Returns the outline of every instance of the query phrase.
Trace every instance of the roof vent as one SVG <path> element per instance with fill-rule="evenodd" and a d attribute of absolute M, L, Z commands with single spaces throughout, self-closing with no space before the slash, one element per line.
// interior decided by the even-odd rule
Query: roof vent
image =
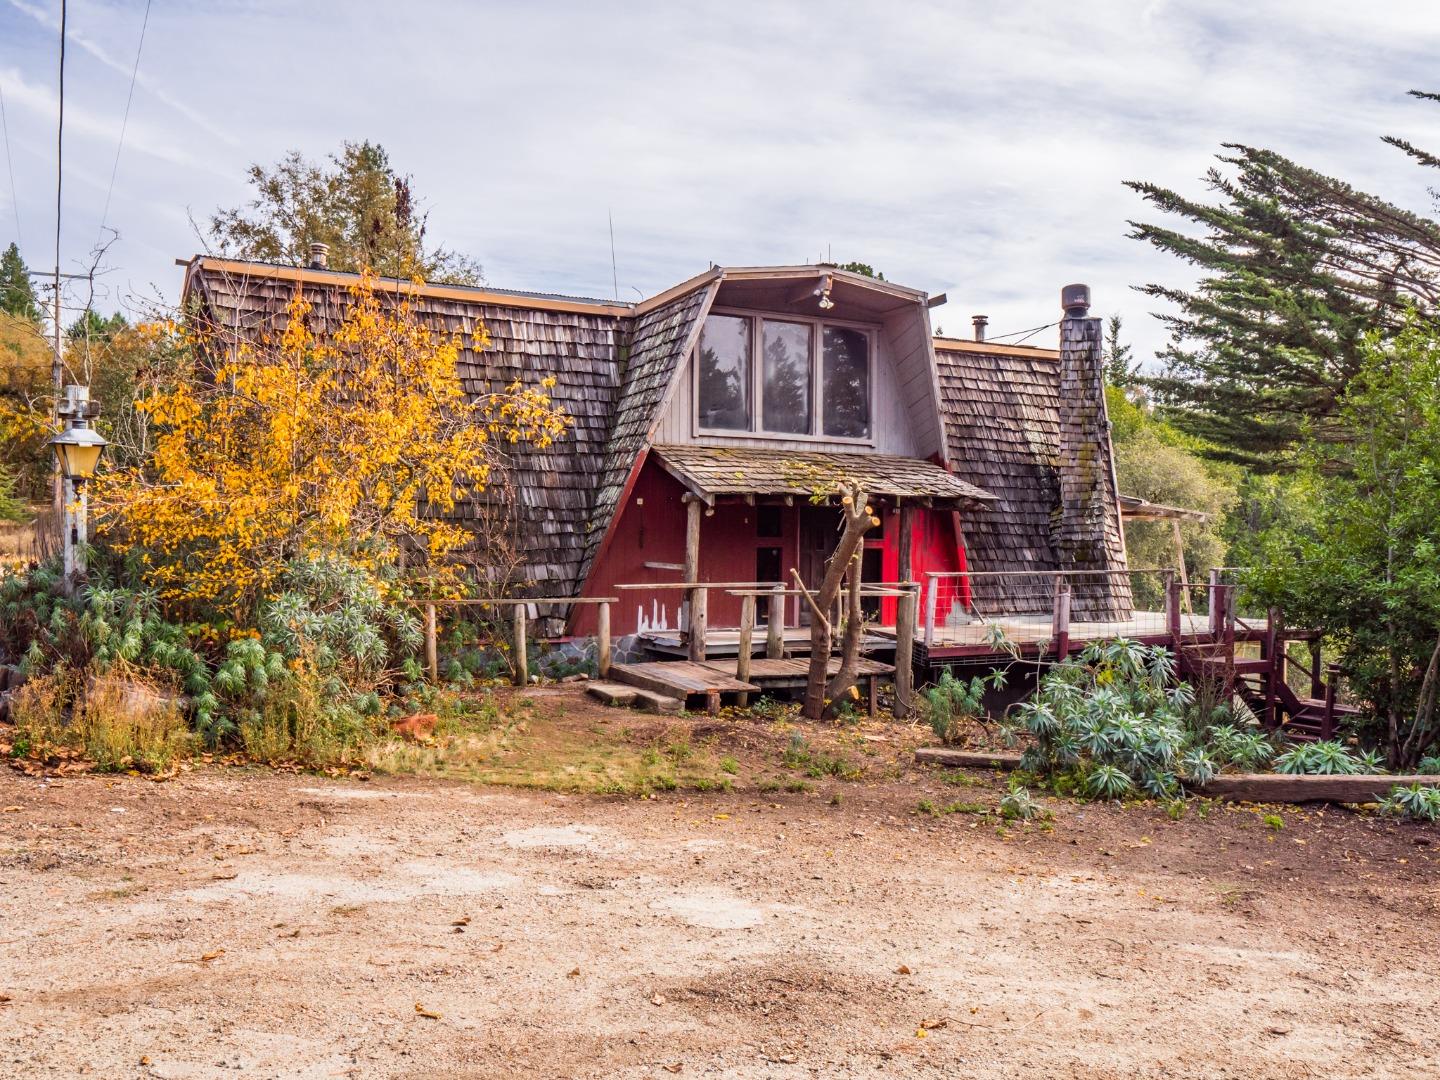
<path fill-rule="evenodd" d="M 310 268 L 321 269 L 328 269 L 328 256 L 331 245 L 321 242 L 312 242 L 309 246 L 310 259 L 308 264 Z"/>
<path fill-rule="evenodd" d="M 1071 284 L 1062 288 L 1061 295 L 1062 307 L 1067 318 L 1087 318 L 1091 301 L 1090 287 L 1084 284 Z"/>
<path fill-rule="evenodd" d="M 986 328 L 988 324 L 988 315 L 976 315 L 972 316 L 972 321 L 974 333 L 974 340 L 978 342 L 985 342 L 986 334 Z"/>

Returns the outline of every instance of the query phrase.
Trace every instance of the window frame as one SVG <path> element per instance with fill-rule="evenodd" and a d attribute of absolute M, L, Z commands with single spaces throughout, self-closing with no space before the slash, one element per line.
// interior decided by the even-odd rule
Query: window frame
<path fill-rule="evenodd" d="M 780 441 L 797 441 L 868 447 L 876 446 L 879 336 L 875 325 L 846 320 L 721 307 L 714 307 L 705 314 L 746 318 L 749 324 L 750 344 L 750 427 L 746 429 L 722 429 L 702 427 L 700 420 L 698 361 L 700 345 L 698 338 L 690 357 L 691 431 L 697 437 L 732 439 L 766 439 Z M 763 322 L 767 320 L 803 324 L 810 326 L 811 429 L 809 433 L 770 431 L 764 427 L 764 387 Z M 823 363 L 823 331 L 826 326 L 842 327 L 861 332 L 867 340 L 869 436 L 847 437 L 824 434 L 825 393 Z"/>

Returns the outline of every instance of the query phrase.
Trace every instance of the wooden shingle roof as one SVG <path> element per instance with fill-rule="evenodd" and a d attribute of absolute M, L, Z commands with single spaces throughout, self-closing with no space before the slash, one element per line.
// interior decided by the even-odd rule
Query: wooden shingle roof
<path fill-rule="evenodd" d="M 925 460 L 882 454 L 813 452 L 745 447 L 710 447 L 690 445 L 663 445 L 652 448 L 662 466 L 708 502 L 720 495 L 742 494 L 764 496 L 830 494 L 842 480 L 853 482 L 869 495 L 923 498 L 951 505 L 972 506 L 992 502 L 994 496 Z"/>

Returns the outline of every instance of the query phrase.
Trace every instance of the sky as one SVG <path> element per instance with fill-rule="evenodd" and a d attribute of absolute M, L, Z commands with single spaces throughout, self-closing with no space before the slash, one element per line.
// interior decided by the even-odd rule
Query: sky
<path fill-rule="evenodd" d="M 213 210 L 247 201 L 246 169 L 297 149 L 318 160 L 351 139 L 381 142 L 429 212 L 429 237 L 480 260 L 490 285 L 611 297 L 616 276 L 621 300 L 651 295 L 709 266 L 863 260 L 897 282 L 949 297 L 931 319 L 949 335 L 969 336 L 972 314 L 989 315 L 991 337 L 1054 322 L 1062 284 L 1088 282 L 1097 314 L 1120 314 L 1138 358 L 1152 357 L 1166 336 L 1136 284 L 1191 282 L 1189 268 L 1127 237 L 1128 221 L 1157 217 L 1122 181 L 1150 180 L 1195 196 L 1224 141 L 1269 147 L 1414 210 L 1431 210 L 1430 176 L 1378 140 L 1388 133 L 1440 150 L 1440 107 L 1407 98 L 1408 89 L 1440 90 L 1440 3 L 1246 0 L 1055 3 L 1039 0 L 854 3 L 727 2 L 522 3 L 347 0 L 153 0 L 123 145 L 119 141 L 145 0 L 74 0 L 69 4 L 60 264 L 67 273 L 87 270 L 104 223 L 119 234 L 106 253 L 95 304 L 104 311 L 175 299 L 183 272 L 173 263 L 206 249 L 200 230 Z M 0 0 L 0 76 L 9 155 L 0 165 L 0 247 L 17 237 L 32 269 L 55 265 L 58 0 Z M 66 304 L 84 303 L 84 283 L 70 284 Z"/>

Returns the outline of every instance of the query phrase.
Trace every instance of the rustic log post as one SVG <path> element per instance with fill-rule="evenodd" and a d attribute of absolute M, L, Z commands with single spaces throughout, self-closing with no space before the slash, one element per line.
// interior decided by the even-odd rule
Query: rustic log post
<path fill-rule="evenodd" d="M 785 601 L 784 586 L 778 583 L 773 588 L 768 610 L 766 655 L 767 659 L 782 659 L 784 653 Z"/>
<path fill-rule="evenodd" d="M 1182 589 L 1182 595 L 1186 608 L 1193 612 L 1190 601 L 1188 576 L 1185 562 L 1183 538 L 1181 530 L 1181 524 L 1179 518 L 1172 518 L 1172 541 L 1174 545 L 1179 579 Z"/>
<path fill-rule="evenodd" d="M 1268 608 L 1266 633 L 1262 641 L 1263 656 L 1270 661 L 1270 667 L 1264 674 L 1265 701 L 1263 723 L 1267 729 L 1273 730 L 1279 725 L 1278 705 L 1279 691 L 1278 686 L 1284 663 L 1284 646 L 1279 608 Z"/>
<path fill-rule="evenodd" d="M 1324 711 L 1320 736 L 1322 740 L 1329 740 L 1333 738 L 1335 730 L 1335 710 L 1337 690 L 1336 684 L 1339 676 L 1339 670 L 1337 666 L 1332 664 L 1327 667 L 1324 694 Z"/>
<path fill-rule="evenodd" d="M 915 613 L 916 597 L 907 584 L 913 572 L 913 507 L 907 503 L 901 505 L 899 512 L 898 554 L 899 560 L 898 577 L 904 588 L 903 594 L 896 599 L 896 643 L 894 685 L 895 697 L 893 714 L 898 720 L 910 716 L 913 687 L 913 653 L 915 630 Z"/>
<path fill-rule="evenodd" d="M 1221 599 L 1220 570 L 1213 567 L 1209 573 L 1209 582 L 1207 595 L 1210 633 L 1218 640 L 1223 630 L 1223 606 Z"/>
<path fill-rule="evenodd" d="M 425 605 L 424 624 L 426 662 L 429 677 L 432 682 L 437 682 L 439 677 L 438 664 L 437 620 L 436 605 L 432 602 Z"/>
<path fill-rule="evenodd" d="M 685 547 L 683 566 L 683 580 L 688 583 L 699 582 L 700 529 L 703 509 L 701 501 L 695 495 L 686 495 L 687 514 Z M 693 587 L 685 590 L 687 655 L 691 661 L 704 660 L 704 589 Z"/>
<path fill-rule="evenodd" d="M 1236 626 L 1234 606 L 1234 586 L 1220 586 L 1218 590 L 1221 598 L 1220 605 L 1223 629 L 1223 637 L 1225 664 L 1224 689 L 1227 702 L 1235 691 L 1235 654 Z"/>
<path fill-rule="evenodd" d="M 690 635 L 688 643 L 688 658 L 695 662 L 703 662 L 707 657 L 708 602 L 708 588 L 701 586 L 693 590 L 691 602 L 690 625 Z"/>
<path fill-rule="evenodd" d="M 918 597 L 914 588 L 907 588 L 897 600 L 896 645 L 894 682 L 895 692 L 894 716 L 901 719 L 908 718 L 912 713 L 914 684 L 914 648 L 916 633 L 916 612 Z"/>
<path fill-rule="evenodd" d="M 1318 638 L 1312 638 L 1307 643 L 1310 659 L 1309 672 L 1311 688 L 1309 697 L 1316 699 L 1321 698 L 1324 692 L 1324 688 L 1321 677 L 1322 665 L 1322 652 L 1321 643 Z"/>
<path fill-rule="evenodd" d="M 608 677 L 611 665 L 611 652 L 610 605 L 607 601 L 597 604 L 597 676 L 602 679 Z"/>
<path fill-rule="evenodd" d="M 925 628 L 925 643 L 928 651 L 932 646 L 934 641 L 937 607 L 938 578 L 931 576 L 927 576 L 926 587 Z"/>
<path fill-rule="evenodd" d="M 1052 624 L 1052 636 L 1058 661 L 1064 661 L 1070 649 L 1070 621 L 1071 591 L 1068 583 L 1063 583 L 1056 591 L 1054 597 Z"/>
<path fill-rule="evenodd" d="M 513 628 L 514 644 L 514 679 L 515 685 L 523 686 L 528 685 L 529 679 L 527 649 L 527 605 L 523 603 L 514 604 Z"/>
<path fill-rule="evenodd" d="M 1165 577 L 1165 608 L 1167 632 L 1171 642 L 1172 649 L 1178 657 L 1182 639 L 1181 602 L 1181 584 L 1174 571 L 1167 571 Z"/>
<path fill-rule="evenodd" d="M 747 594 L 742 597 L 742 602 L 737 655 L 736 677 L 738 681 L 749 682 L 753 645 L 756 598 L 753 594 Z M 749 692 L 741 692 L 737 697 L 737 704 L 743 708 L 749 706 Z"/>

